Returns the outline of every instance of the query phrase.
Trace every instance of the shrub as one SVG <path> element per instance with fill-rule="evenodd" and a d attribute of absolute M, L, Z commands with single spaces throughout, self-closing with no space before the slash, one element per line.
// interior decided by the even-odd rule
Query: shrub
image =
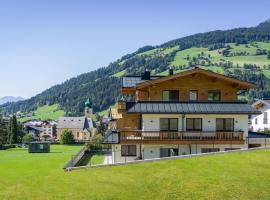
<path fill-rule="evenodd" d="M 72 133 L 72 131 L 68 130 L 64 130 L 61 135 L 60 139 L 60 143 L 63 144 L 73 144 L 75 142 L 74 137 Z"/>
<path fill-rule="evenodd" d="M 23 143 L 28 143 L 34 141 L 34 139 L 32 135 L 28 134 L 25 135 L 25 137 L 24 135 L 22 139 Z"/>

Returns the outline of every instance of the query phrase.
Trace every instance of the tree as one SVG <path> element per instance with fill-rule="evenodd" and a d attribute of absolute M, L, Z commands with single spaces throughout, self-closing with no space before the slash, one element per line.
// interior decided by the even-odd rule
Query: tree
<path fill-rule="evenodd" d="M 268 59 L 270 59 L 270 52 L 269 50 L 267 55 Z"/>
<path fill-rule="evenodd" d="M 6 130 L 3 124 L 3 118 L 0 110 L 0 147 L 4 144 L 6 143 Z"/>
<path fill-rule="evenodd" d="M 8 143 L 11 144 L 16 144 L 18 141 L 18 128 L 17 119 L 15 115 L 12 115 L 12 117 L 10 117 L 8 127 Z"/>
<path fill-rule="evenodd" d="M 66 130 L 63 131 L 60 137 L 60 143 L 63 144 L 73 144 L 75 142 L 74 137 L 71 130 L 66 129 Z"/>
<path fill-rule="evenodd" d="M 27 134 L 25 135 L 24 135 L 22 139 L 23 143 L 28 143 L 34 141 L 34 137 L 32 135 L 28 134 Z"/>
<path fill-rule="evenodd" d="M 18 131 L 17 132 L 17 139 L 18 143 L 21 143 L 23 141 L 23 137 L 27 134 L 26 133 L 23 127 L 22 122 L 21 124 L 18 120 L 17 125 L 18 129 L 17 127 Z"/>

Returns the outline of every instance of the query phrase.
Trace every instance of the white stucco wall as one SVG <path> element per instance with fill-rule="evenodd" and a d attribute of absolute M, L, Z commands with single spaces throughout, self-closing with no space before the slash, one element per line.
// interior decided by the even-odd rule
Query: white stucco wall
<path fill-rule="evenodd" d="M 185 132 L 186 128 L 185 124 L 186 122 L 186 118 L 202 118 L 202 127 L 203 131 L 208 131 L 213 132 L 211 131 L 216 131 L 216 118 L 234 118 L 234 130 L 237 131 L 241 130 L 245 132 L 245 136 L 243 137 L 247 137 L 248 133 L 248 115 L 229 115 L 224 114 L 216 115 L 211 114 L 193 115 L 190 114 L 185 116 L 184 123 L 184 129 L 183 129 Z M 154 114 L 143 114 L 142 117 L 142 130 L 145 131 L 156 131 L 160 130 L 160 118 L 178 118 L 178 130 L 182 132 L 182 115 L 164 114 L 152 115 Z"/>
<path fill-rule="evenodd" d="M 262 112 L 262 114 L 258 115 L 253 115 L 251 118 L 251 128 L 250 126 L 251 130 L 252 130 L 256 132 L 257 131 L 262 131 L 266 129 L 269 129 L 270 131 L 270 121 L 269 116 L 270 118 L 270 106 L 268 105 L 266 105 L 261 109 L 258 110 Z M 264 116 L 264 112 L 267 112 L 268 121 L 267 124 L 264 124 L 263 122 Z M 255 122 L 257 118 L 257 125 Z"/>
<path fill-rule="evenodd" d="M 239 149 L 248 147 L 247 144 L 239 145 L 222 144 L 222 145 L 213 144 L 203 145 L 197 145 L 191 144 L 193 145 L 141 145 L 142 155 L 143 159 L 147 159 L 160 158 L 160 149 L 163 148 L 171 148 L 178 149 L 178 155 L 197 154 L 202 153 L 202 148 L 208 148 L 210 149 L 215 148 L 219 148 L 221 152 L 222 151 L 225 151 L 226 148 L 239 148 Z M 134 161 L 139 157 L 140 153 L 140 145 L 137 145 L 137 156 L 135 157 L 122 157 L 121 154 L 121 145 L 113 145 L 112 151 L 113 163 L 120 163 L 125 162 Z"/>

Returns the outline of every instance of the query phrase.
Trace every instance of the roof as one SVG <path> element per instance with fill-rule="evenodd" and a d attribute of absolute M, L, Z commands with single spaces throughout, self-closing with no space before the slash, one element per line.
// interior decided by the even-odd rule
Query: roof
<path fill-rule="evenodd" d="M 260 100 L 259 100 L 252 104 L 252 106 L 255 106 L 261 103 L 264 104 L 270 105 L 270 99 L 262 99 Z"/>
<path fill-rule="evenodd" d="M 260 114 L 262 113 L 245 102 L 137 102 L 126 112 L 131 113 L 154 114 L 158 113 L 161 114 Z"/>
<path fill-rule="evenodd" d="M 123 77 L 122 78 L 122 87 L 128 87 L 126 88 L 134 87 L 138 84 L 143 82 L 150 81 L 148 80 L 142 80 L 144 79 L 140 76 L 125 76 Z M 150 76 L 150 80 L 153 80 L 159 79 L 160 78 L 165 76 Z"/>
<path fill-rule="evenodd" d="M 59 120 L 57 127 L 57 128 L 62 129 L 82 129 L 82 130 L 90 128 L 95 128 L 95 124 L 92 119 L 84 117 L 60 117 Z"/>
<path fill-rule="evenodd" d="M 190 75 L 198 73 L 201 74 L 203 74 L 210 77 L 221 79 L 225 81 L 231 82 L 238 85 L 240 89 L 247 89 L 256 87 L 256 85 L 255 84 L 240 80 L 227 76 L 208 70 L 202 69 L 198 67 L 195 67 L 195 68 L 187 70 L 184 71 L 176 74 L 164 77 L 159 78 L 154 80 L 146 81 L 139 83 L 135 84 L 138 89 L 151 85 L 174 79 Z"/>
<path fill-rule="evenodd" d="M 43 131 L 41 127 L 36 126 L 32 125 L 26 127 L 29 129 L 31 129 L 41 132 Z"/>

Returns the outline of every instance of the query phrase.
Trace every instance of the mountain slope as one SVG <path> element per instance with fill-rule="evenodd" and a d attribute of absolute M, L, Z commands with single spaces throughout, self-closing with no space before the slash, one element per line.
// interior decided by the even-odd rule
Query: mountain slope
<path fill-rule="evenodd" d="M 255 90 L 245 93 L 247 99 L 251 101 L 255 98 L 260 98 L 264 96 L 270 96 L 270 32 L 270 22 L 266 21 L 255 27 L 247 28 L 239 28 L 223 31 L 215 31 L 197 34 L 170 41 L 158 46 L 146 46 L 139 49 L 134 53 L 125 55 L 120 59 L 112 63 L 107 66 L 91 72 L 83 74 L 77 77 L 55 86 L 28 100 L 15 103 L 8 103 L 2 106 L 5 112 L 11 113 L 19 111 L 30 111 L 44 105 L 59 104 L 62 109 L 69 115 L 78 115 L 83 113 L 84 107 L 84 101 L 88 98 L 92 99 L 95 111 L 100 111 L 107 108 L 114 103 L 119 97 L 120 77 L 126 74 L 139 74 L 148 68 L 154 74 L 166 74 L 168 68 L 172 67 L 178 72 L 191 66 L 200 65 L 207 69 L 211 70 L 241 79 L 257 83 L 259 87 Z"/>
<path fill-rule="evenodd" d="M 16 102 L 24 100 L 22 97 L 14 97 L 10 96 L 7 96 L 0 98 L 0 105 L 2 105 L 9 102 Z"/>

